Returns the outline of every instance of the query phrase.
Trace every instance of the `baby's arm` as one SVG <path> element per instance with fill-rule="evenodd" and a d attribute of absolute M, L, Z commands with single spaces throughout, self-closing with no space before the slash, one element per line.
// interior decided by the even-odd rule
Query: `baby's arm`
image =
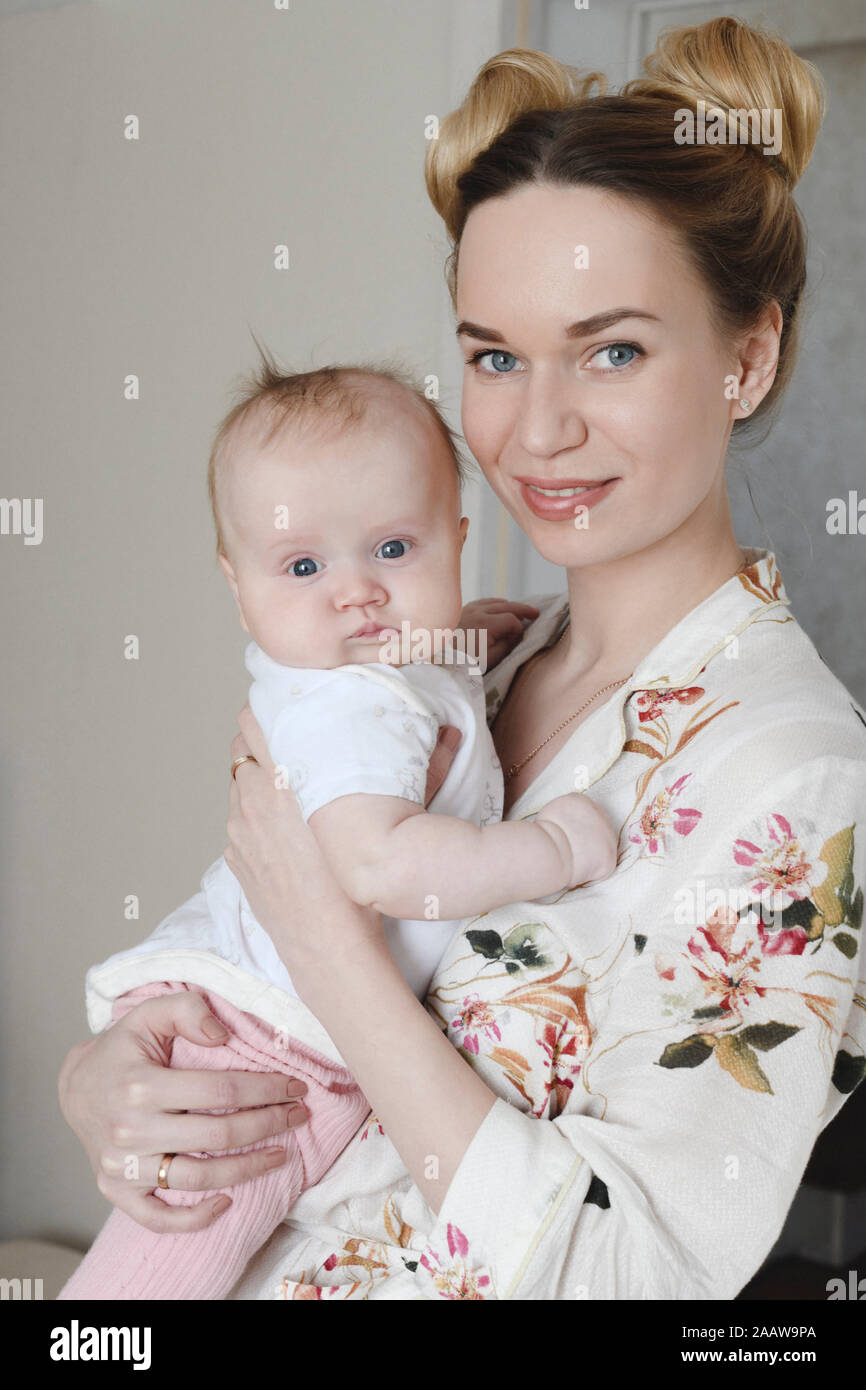
<path fill-rule="evenodd" d="M 396 918 L 424 919 L 430 896 L 437 898 L 437 917 L 446 920 L 468 916 L 514 902 L 538 898 L 610 874 L 616 862 L 617 838 L 605 815 L 589 798 L 575 793 L 557 798 L 542 809 L 534 821 L 506 821 L 482 827 L 456 817 L 427 813 L 420 805 L 402 797 L 355 794 L 344 795 L 313 812 L 308 821 L 340 884 L 354 901 Z"/>

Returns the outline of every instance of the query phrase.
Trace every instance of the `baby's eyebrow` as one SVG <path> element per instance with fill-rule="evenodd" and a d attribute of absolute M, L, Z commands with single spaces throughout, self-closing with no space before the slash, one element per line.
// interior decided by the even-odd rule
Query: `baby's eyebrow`
<path fill-rule="evenodd" d="M 277 550 L 277 549 L 304 543 L 304 537 L 296 538 L 291 532 L 281 529 L 280 533 L 277 538 L 266 547 L 267 551 Z"/>
<path fill-rule="evenodd" d="M 296 533 L 286 530 L 280 530 L 277 538 L 266 546 L 267 553 L 285 548 L 297 548 L 306 545 L 314 547 L 328 544 L 324 533 Z M 377 538 L 386 539 L 397 537 L 400 533 L 409 531 L 419 533 L 424 529 L 424 519 L 417 517 L 403 517 L 393 521 L 375 524 L 370 530 L 370 540 Z"/>
<path fill-rule="evenodd" d="M 415 517 L 403 517 L 381 524 L 377 523 L 372 534 L 384 536 L 394 534 L 402 530 L 420 530 L 423 524 L 423 518 Z"/>

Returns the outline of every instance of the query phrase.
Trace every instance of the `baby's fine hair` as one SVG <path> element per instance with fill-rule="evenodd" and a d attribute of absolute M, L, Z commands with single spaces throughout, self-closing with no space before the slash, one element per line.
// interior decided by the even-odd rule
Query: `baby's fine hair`
<path fill-rule="evenodd" d="M 365 420 L 382 400 L 375 389 L 377 383 L 388 382 L 409 393 L 426 413 L 444 443 L 453 463 L 460 493 L 470 471 L 458 442 L 462 437 L 452 430 L 436 405 L 418 385 L 406 368 L 396 360 L 325 366 L 304 372 L 283 373 L 270 352 L 253 337 L 261 357 L 260 366 L 240 383 L 236 402 L 217 427 L 208 464 L 208 491 L 216 532 L 217 555 L 226 553 L 225 537 L 219 514 L 217 494 L 218 479 L 238 433 L 252 418 L 263 412 L 258 446 L 265 448 L 291 423 L 320 422 L 329 428 L 348 429 Z"/>

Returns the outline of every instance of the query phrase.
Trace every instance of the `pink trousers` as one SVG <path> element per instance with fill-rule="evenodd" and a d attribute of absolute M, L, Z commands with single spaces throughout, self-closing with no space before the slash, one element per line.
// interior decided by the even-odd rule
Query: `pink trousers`
<path fill-rule="evenodd" d="M 278 1072 L 304 1080 L 308 1089 L 302 1100 L 310 1115 L 307 1122 L 232 1153 L 285 1145 L 289 1154 L 284 1164 L 229 1191 L 233 1205 L 202 1231 L 157 1235 L 115 1207 L 83 1261 L 59 1295 L 60 1300 L 219 1300 L 227 1296 L 251 1258 L 286 1216 L 299 1193 L 318 1182 L 359 1128 L 371 1108 L 349 1072 L 309 1046 L 290 1040 L 250 1014 L 241 1011 L 219 996 L 199 990 L 215 1017 L 230 1031 L 226 1044 L 204 1048 L 177 1036 L 172 1043 L 171 1067 L 184 1069 Z M 193 987 L 178 982 L 162 982 L 138 987 L 115 1002 L 113 1013 L 115 1022 L 144 999 Z M 192 1205 L 216 1193 L 188 1192 L 156 1189 L 155 1195 L 170 1205 Z"/>

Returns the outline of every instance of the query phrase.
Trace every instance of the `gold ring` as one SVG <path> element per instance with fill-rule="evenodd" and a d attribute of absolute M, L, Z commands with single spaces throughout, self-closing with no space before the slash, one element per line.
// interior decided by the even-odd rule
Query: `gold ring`
<path fill-rule="evenodd" d="M 176 1155 L 172 1153 L 168 1153 L 163 1155 L 161 1163 L 158 1172 L 158 1186 L 162 1189 L 169 1189 L 169 1184 L 167 1178 L 169 1166 Z"/>
<path fill-rule="evenodd" d="M 233 780 L 236 780 L 236 771 L 240 765 L 247 761 L 257 763 L 257 759 L 251 755 L 242 755 L 234 760 L 231 765 L 231 773 Z"/>

